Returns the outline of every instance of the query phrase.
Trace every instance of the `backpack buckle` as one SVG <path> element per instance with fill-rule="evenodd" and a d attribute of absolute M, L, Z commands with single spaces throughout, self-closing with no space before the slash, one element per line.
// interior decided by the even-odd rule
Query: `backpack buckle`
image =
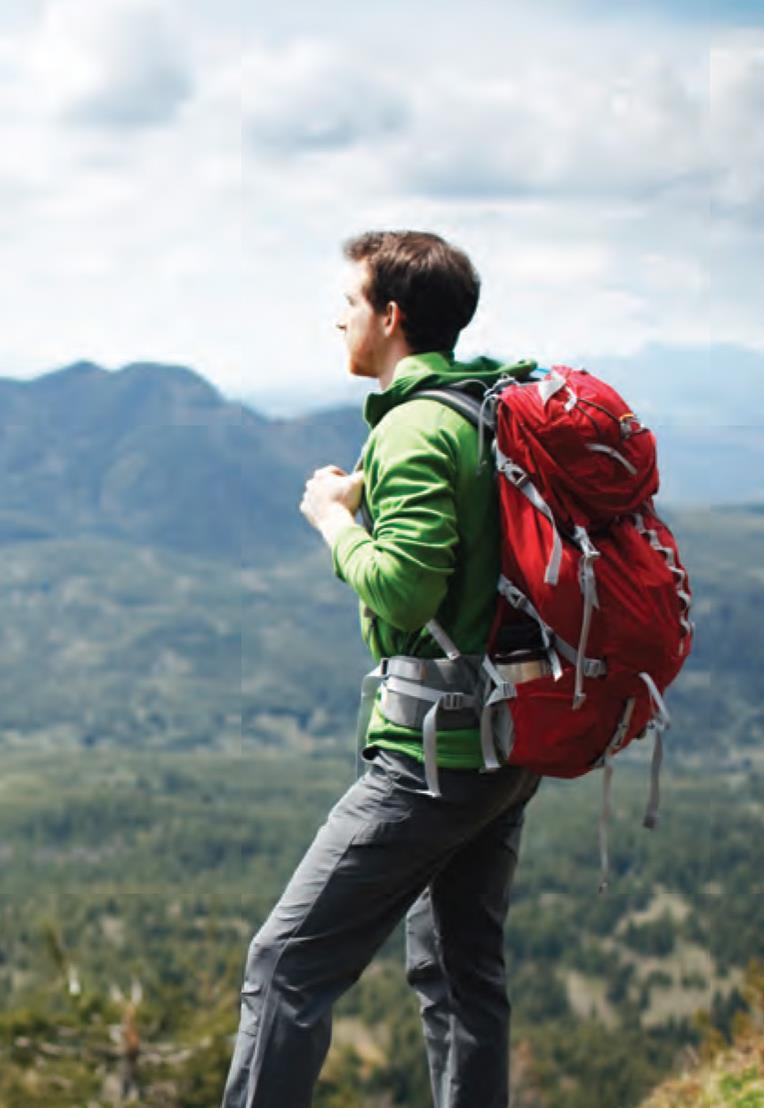
<path fill-rule="evenodd" d="M 513 485 L 519 489 L 530 480 L 529 474 L 516 463 L 509 460 L 502 468 L 505 476 Z"/>
<path fill-rule="evenodd" d="M 460 692 L 446 692 L 440 699 L 439 706 L 447 711 L 452 711 L 461 709 L 464 705 L 464 694 Z"/>

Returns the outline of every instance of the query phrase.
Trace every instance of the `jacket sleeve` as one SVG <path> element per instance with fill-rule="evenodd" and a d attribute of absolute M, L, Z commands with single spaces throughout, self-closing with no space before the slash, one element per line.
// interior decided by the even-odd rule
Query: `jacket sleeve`
<path fill-rule="evenodd" d="M 444 428 L 438 411 L 436 427 L 426 428 L 411 418 L 417 401 L 405 406 L 407 419 L 396 419 L 401 409 L 396 409 L 385 418 L 383 433 L 374 436 L 364 464 L 367 497 L 374 524 L 372 536 L 358 525 L 349 526 L 337 537 L 332 551 L 335 573 L 350 585 L 363 603 L 382 620 L 404 631 L 416 631 L 435 616 L 446 593 L 448 580 L 454 569 L 458 539 L 454 489 L 457 463 L 454 442 Z"/>

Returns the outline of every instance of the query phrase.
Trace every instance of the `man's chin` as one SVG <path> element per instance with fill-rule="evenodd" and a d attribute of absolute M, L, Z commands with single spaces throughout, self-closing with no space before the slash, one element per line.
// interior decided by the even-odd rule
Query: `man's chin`
<path fill-rule="evenodd" d="M 347 370 L 350 375 L 358 378 L 373 379 L 376 375 L 370 368 L 352 360 L 348 360 L 347 366 Z"/>

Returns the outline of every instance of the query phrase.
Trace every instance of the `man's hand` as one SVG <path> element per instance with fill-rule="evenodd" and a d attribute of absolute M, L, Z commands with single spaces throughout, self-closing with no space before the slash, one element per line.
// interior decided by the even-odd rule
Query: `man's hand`
<path fill-rule="evenodd" d="M 329 465 L 316 470 L 313 475 L 307 482 L 299 509 L 306 518 L 322 535 L 328 545 L 332 546 L 337 535 L 344 527 L 353 522 L 361 501 L 363 482 L 363 474 L 359 470 L 350 475 L 337 466 Z"/>

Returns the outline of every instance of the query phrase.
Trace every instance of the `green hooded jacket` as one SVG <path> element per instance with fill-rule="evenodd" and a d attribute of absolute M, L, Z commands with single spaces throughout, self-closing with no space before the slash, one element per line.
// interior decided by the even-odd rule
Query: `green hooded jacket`
<path fill-rule="evenodd" d="M 460 364 L 440 353 L 407 356 L 398 363 L 392 383 L 385 391 L 367 396 L 364 414 L 371 431 L 364 448 L 363 465 L 367 501 L 374 524 L 371 536 L 361 525 L 350 524 L 337 535 L 332 551 L 334 572 L 354 589 L 360 600 L 362 636 L 375 660 L 398 654 L 420 657 L 442 657 L 443 653 L 423 626 L 435 616 L 463 654 L 483 652 L 494 612 L 499 571 L 499 518 L 493 466 L 479 464 L 477 430 L 461 415 L 434 399 L 407 399 L 419 389 L 445 387 L 468 378 L 487 388 L 505 374 L 527 374 L 536 364 L 526 361 L 509 366 L 488 358 Z M 443 768 L 473 769 L 482 766 L 478 728 L 438 732 L 437 762 Z M 423 760 L 421 734 L 385 720 L 377 697 L 366 739 L 367 745 L 383 746 Z"/>

